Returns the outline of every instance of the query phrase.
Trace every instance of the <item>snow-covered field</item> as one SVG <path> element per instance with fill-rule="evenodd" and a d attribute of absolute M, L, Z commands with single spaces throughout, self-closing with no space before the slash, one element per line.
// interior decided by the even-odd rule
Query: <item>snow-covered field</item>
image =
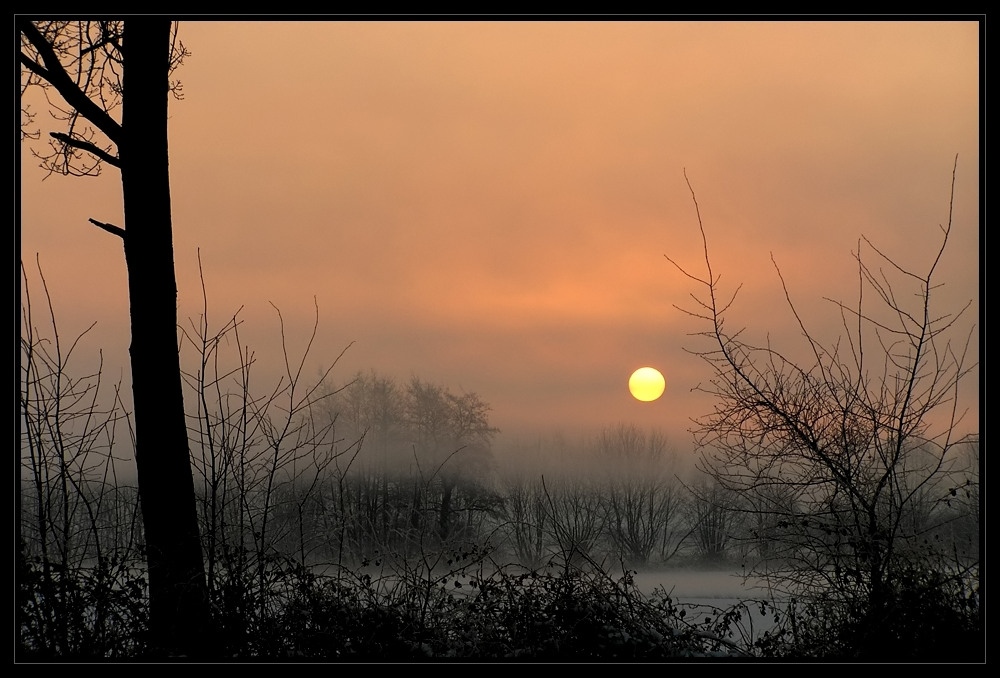
<path fill-rule="evenodd" d="M 641 572 L 633 576 L 639 590 L 648 595 L 657 587 L 664 588 L 674 599 L 687 598 L 709 599 L 724 598 L 733 598 L 737 599 L 763 597 L 764 591 L 754 589 L 760 583 L 755 580 L 744 582 L 740 573 L 731 571 L 681 569 L 669 569 L 665 570 Z"/>
<path fill-rule="evenodd" d="M 753 600 L 771 600 L 768 592 L 759 586 L 759 580 L 744 581 L 741 573 L 730 571 L 681 569 L 641 572 L 633 577 L 637 588 L 646 595 L 650 595 L 659 587 L 668 592 L 673 600 L 688 607 L 692 613 L 710 615 L 716 610 L 726 610 L 742 601 Z M 762 614 L 758 605 L 748 605 L 741 624 L 748 635 L 754 638 L 774 625 L 773 614 Z"/>

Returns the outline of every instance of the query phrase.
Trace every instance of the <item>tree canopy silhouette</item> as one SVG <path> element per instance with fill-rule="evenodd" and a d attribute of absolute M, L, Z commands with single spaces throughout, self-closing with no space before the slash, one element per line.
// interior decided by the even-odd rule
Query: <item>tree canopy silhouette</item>
<path fill-rule="evenodd" d="M 33 87 L 43 87 L 55 118 L 65 122 L 65 129 L 50 132 L 49 149 L 35 154 L 48 171 L 80 176 L 97 175 L 105 164 L 120 170 L 125 223 L 119 226 L 92 217 L 89 222 L 122 239 L 128 276 L 131 329 L 130 353 L 135 429 L 135 452 L 148 567 L 151 647 L 163 656 L 195 656 L 210 643 L 209 611 L 182 394 L 177 328 L 177 288 L 174 267 L 168 157 L 167 111 L 169 95 L 180 93 L 179 84 L 170 81 L 171 74 L 187 54 L 177 39 L 177 25 L 162 17 L 141 16 L 122 21 L 35 21 L 17 16 L 21 94 Z M 32 112 L 22 102 L 21 140 L 39 139 Z"/>
<path fill-rule="evenodd" d="M 825 342 L 807 327 L 775 262 L 788 308 L 804 340 L 804 358 L 796 357 L 769 338 L 764 344 L 753 343 L 743 328 L 726 324 L 737 292 L 724 296 L 713 268 L 698 203 L 691 189 L 704 248 L 704 273 L 694 274 L 667 258 L 702 289 L 693 309 L 682 310 L 701 323 L 705 347 L 691 351 L 707 364 L 712 377 L 699 389 L 715 397 L 714 411 L 696 421 L 693 433 L 701 453 L 699 467 L 715 481 L 711 488 L 756 522 L 750 534 L 757 559 L 746 564 L 786 593 L 807 598 L 824 595 L 830 608 L 856 620 L 847 648 L 824 647 L 821 653 L 832 656 L 849 651 L 862 658 L 895 651 L 886 641 L 887 631 L 904 613 L 908 593 L 929 593 L 947 585 L 961 598 L 978 581 L 978 552 L 961 553 L 931 537 L 953 518 L 946 500 L 971 484 L 957 464 L 967 445 L 978 445 L 978 438 L 963 429 L 958 387 L 976 366 L 968 358 L 974 325 L 965 330 L 959 325 L 969 304 L 949 312 L 934 308 L 940 263 L 952 230 L 952 203 L 924 270 L 909 270 L 862 236 L 854 253 L 858 289 L 853 303 L 829 299 L 842 324 L 842 335 Z M 912 642 L 911 651 L 932 652 L 927 639 Z M 698 494 L 708 504 L 723 505 L 705 489 Z M 958 158 L 950 181 L 953 201 Z M 823 643 L 836 643 L 831 634 L 820 634 Z"/>

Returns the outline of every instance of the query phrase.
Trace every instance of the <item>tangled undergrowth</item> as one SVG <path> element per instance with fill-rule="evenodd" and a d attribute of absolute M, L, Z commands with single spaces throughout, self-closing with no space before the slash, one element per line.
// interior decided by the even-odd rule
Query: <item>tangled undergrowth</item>
<path fill-rule="evenodd" d="M 932 576 L 915 574 L 899 584 L 892 613 L 875 627 L 870 613 L 840 602 L 818 600 L 786 607 L 762 600 L 742 602 L 726 609 L 691 608 L 660 588 L 646 596 L 635 587 L 632 570 L 623 569 L 616 576 L 599 567 L 572 568 L 554 563 L 540 570 L 492 566 L 486 569 L 481 552 L 456 553 L 439 569 L 408 563 L 387 568 L 383 562 L 367 563 L 368 567 L 329 575 L 286 559 L 276 559 L 264 570 L 229 574 L 213 591 L 214 637 L 211 656 L 181 659 L 232 662 L 602 662 L 752 661 L 764 659 L 939 660 L 977 655 L 982 638 L 978 592 L 951 590 Z M 165 659 L 150 655 L 144 581 L 135 569 L 111 562 L 84 572 L 62 572 L 22 558 L 19 565 L 20 659 L 27 661 L 141 661 Z M 753 634 L 746 624 L 751 606 L 774 623 L 769 630 Z"/>
<path fill-rule="evenodd" d="M 701 657 L 749 657 L 731 631 L 734 610 L 696 619 L 664 591 L 648 597 L 637 590 L 628 569 L 616 577 L 598 568 L 585 569 L 551 566 L 531 572 L 518 567 L 491 567 L 488 573 L 473 553 L 461 553 L 442 571 L 398 568 L 380 573 L 343 571 L 332 576 L 284 559 L 271 563 L 266 579 L 235 572 L 212 592 L 216 635 L 212 661 L 309 661 L 402 662 L 425 661 L 668 661 Z M 144 580 L 123 567 L 109 573 L 44 571 L 43 564 L 22 559 L 19 581 L 20 657 L 29 661 L 127 661 L 149 659 Z M 106 584 L 117 580 L 127 585 L 120 588 Z M 463 557 L 477 566 L 462 565 Z"/>

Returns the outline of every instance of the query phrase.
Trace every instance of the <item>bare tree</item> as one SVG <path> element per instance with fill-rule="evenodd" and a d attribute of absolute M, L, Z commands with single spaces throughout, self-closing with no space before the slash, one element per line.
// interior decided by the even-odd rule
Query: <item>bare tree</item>
<path fill-rule="evenodd" d="M 132 607 L 128 595 L 136 579 L 132 573 L 141 560 L 137 497 L 132 488 L 119 486 L 115 468 L 122 460 L 115 456 L 122 430 L 131 426 L 119 395 L 120 384 L 115 384 L 113 405 L 101 405 L 107 389 L 100 367 L 83 377 L 74 376 L 72 368 L 89 328 L 69 342 L 61 337 L 44 274 L 38 269 L 47 313 L 33 315 L 28 275 L 22 269 L 21 309 L 22 313 L 19 364 L 19 415 L 20 471 L 17 488 L 17 512 L 18 654 L 35 660 L 69 656 L 119 659 L 135 652 L 146 624 L 144 615 Z"/>
<path fill-rule="evenodd" d="M 526 568 L 533 570 L 543 567 L 549 555 L 549 537 L 551 517 L 548 503 L 542 483 L 541 478 L 533 478 L 526 474 L 512 474 L 506 474 L 502 482 L 502 498 L 497 507 L 495 513 L 517 563 Z"/>
<path fill-rule="evenodd" d="M 164 18 L 139 16 L 126 21 L 32 21 L 20 16 L 16 21 L 20 37 L 21 93 L 34 86 L 43 88 L 56 118 L 64 122 L 65 131 L 50 132 L 50 151 L 36 154 L 48 171 L 83 176 L 97 174 L 103 164 L 117 168 L 121 174 L 125 224 L 120 226 L 93 219 L 91 223 L 123 240 L 129 290 L 131 329 L 130 349 L 138 479 L 148 562 L 151 638 L 156 654 L 189 655 L 211 650 L 208 597 L 202 557 L 183 401 L 177 330 L 177 291 L 173 255 L 168 156 L 167 114 L 169 93 L 180 94 L 169 76 L 187 53 L 177 41 L 176 25 Z M 22 139 L 31 139 L 29 116 L 22 117 Z"/>
<path fill-rule="evenodd" d="M 702 478 L 687 486 L 689 491 L 689 497 L 685 507 L 698 555 L 707 562 L 716 563 L 724 561 L 737 538 L 738 533 L 742 528 L 743 513 L 738 495 L 731 489 L 721 484 L 711 477 Z"/>
<path fill-rule="evenodd" d="M 405 394 L 394 379 L 371 370 L 367 373 L 358 372 L 351 381 L 341 387 L 327 406 L 328 416 L 335 417 L 348 436 L 354 440 L 364 436 L 365 450 L 363 460 L 365 464 L 383 472 L 390 466 L 406 460 L 410 455 L 403 453 L 408 447 L 405 435 L 405 423 L 404 414 Z"/>
<path fill-rule="evenodd" d="M 646 566 L 659 546 L 659 554 L 664 560 L 674 553 L 683 537 L 680 522 L 680 483 L 673 477 L 674 453 L 668 450 L 666 437 L 658 431 L 645 432 L 633 424 L 620 424 L 603 428 L 597 439 L 598 462 L 607 468 L 606 474 L 605 529 L 613 545 L 632 567 Z"/>
<path fill-rule="evenodd" d="M 474 393 L 453 394 L 447 387 L 412 377 L 405 387 L 373 370 L 356 374 L 350 382 L 337 388 L 336 394 L 323 405 L 322 416 L 337 420 L 346 440 L 358 443 L 348 465 L 335 465 L 336 487 L 332 489 L 340 507 L 339 550 L 362 561 L 375 559 L 375 553 L 393 550 L 408 554 L 425 549 L 428 529 L 434 532 L 437 545 L 477 539 L 496 499 L 486 485 L 493 468 L 491 442 L 499 430 L 489 424 L 489 405 Z"/>
<path fill-rule="evenodd" d="M 737 293 L 724 297 L 709 255 L 708 242 L 694 190 L 689 183 L 704 247 L 705 273 L 695 275 L 666 258 L 703 290 L 693 310 L 680 309 L 708 327 L 699 333 L 711 346 L 691 351 L 708 365 L 713 377 L 699 389 L 718 399 L 713 412 L 699 419 L 693 432 L 702 455 L 698 465 L 722 487 L 731 490 L 769 516 L 771 556 L 757 563 L 757 572 L 790 592 L 839 602 L 858 612 L 861 644 L 899 614 L 897 585 L 903 573 L 932 571 L 950 581 L 966 584 L 979 563 L 955 563 L 953 569 L 940 571 L 941 550 L 922 539 L 928 525 L 910 520 L 927 500 L 949 496 L 957 481 L 952 472 L 956 446 L 965 444 L 958 386 L 974 367 L 966 357 L 973 334 L 955 327 L 968 305 L 951 314 L 933 308 L 939 267 L 952 227 L 952 206 L 924 272 L 907 270 L 863 236 L 854 255 L 859 289 L 854 303 L 828 300 L 842 321 L 842 334 L 831 343 L 822 341 L 806 327 L 775 262 L 788 307 L 803 336 L 806 359 L 797 361 L 770 342 L 754 345 L 742 329 L 731 329 L 725 322 Z M 958 158 L 951 179 L 952 200 Z"/>
<path fill-rule="evenodd" d="M 542 478 L 543 487 L 549 507 L 549 517 L 550 533 L 557 559 L 567 571 L 594 563 L 604 530 L 605 509 L 599 481 L 587 479 L 578 474 L 567 474 L 550 481 Z"/>
<path fill-rule="evenodd" d="M 182 332 L 182 350 L 192 348 L 194 369 L 183 373 L 189 394 L 191 433 L 209 592 L 227 642 L 251 637 L 282 593 L 279 582 L 287 568 L 315 565 L 323 542 L 316 527 L 322 520 L 322 487 L 338 457 L 352 452 L 338 447 L 334 420 L 319 416 L 321 402 L 338 394 L 324 388 L 343 351 L 312 385 L 305 383 L 302 373 L 317 333 L 319 311 L 303 353 L 294 361 L 289 353 L 284 321 L 277 307 L 284 372 L 270 389 L 259 391 L 251 386 L 255 354 L 242 340 L 240 330 L 243 323 L 238 312 L 227 318 L 219 330 L 213 330 L 209 320 L 208 296 L 202 279 L 203 311 L 198 319 L 189 319 L 190 329 Z"/>

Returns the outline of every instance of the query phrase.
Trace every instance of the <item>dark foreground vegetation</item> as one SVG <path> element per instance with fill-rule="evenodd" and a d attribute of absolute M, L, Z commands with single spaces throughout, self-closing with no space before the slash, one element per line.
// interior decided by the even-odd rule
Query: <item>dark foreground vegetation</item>
<path fill-rule="evenodd" d="M 636 590 L 627 571 L 616 576 L 603 572 L 556 568 L 530 572 L 515 568 L 485 574 L 475 553 L 458 553 L 452 568 L 433 575 L 418 568 L 392 576 L 345 572 L 340 576 L 321 576 L 293 561 L 271 562 L 261 578 L 256 572 L 232 573 L 213 593 L 213 619 L 218 634 L 200 657 L 173 657 L 173 661 L 331 661 L 384 662 L 445 661 L 575 661 L 598 662 L 780 659 L 838 661 L 976 661 L 984 651 L 978 596 L 928 573 L 915 573 L 896 590 L 894 613 L 876 633 L 867 632 L 866 611 L 833 601 L 815 601 L 799 607 L 749 600 L 729 608 L 695 614 L 660 589 L 649 597 Z M 85 571 L 59 572 L 22 558 L 19 562 L 20 660 L 25 661 L 167 661 L 149 650 L 156 645 L 148 636 L 142 573 L 113 560 Z M 745 620 L 751 606 L 773 617 L 775 626 L 751 639 Z"/>
<path fill-rule="evenodd" d="M 75 374 L 78 340 L 61 344 L 50 302 L 42 324 L 33 317 L 25 273 L 18 369 L 19 478 L 16 484 L 16 659 L 23 661 L 663 661 L 756 659 L 981 662 L 984 656 L 980 577 L 979 440 L 963 422 L 959 383 L 976 368 L 960 315 L 931 308 L 937 268 L 952 228 L 951 207 L 935 254 L 924 270 L 906 270 L 863 237 L 858 245 L 856 302 L 832 302 L 844 332 L 827 344 L 809 332 L 775 266 L 804 345 L 785 354 L 768 339 L 759 345 L 727 321 L 737 291 L 721 288 L 692 188 L 705 256 L 702 270 L 676 266 L 699 290 L 686 313 L 703 327 L 692 353 L 706 364 L 715 408 L 693 427 L 698 476 L 683 479 L 672 471 L 662 437 L 619 423 L 588 443 L 561 445 L 562 468 L 513 468 L 496 449 L 486 402 L 416 378 L 403 386 L 375 373 L 335 385 L 328 372 L 310 386 L 285 350 L 283 375 L 273 389 L 260 391 L 237 315 L 216 332 L 203 317 L 183 329 L 179 355 L 166 133 L 168 95 L 181 92 L 172 74 L 187 55 L 172 23 L 156 16 L 117 21 L 32 21 L 19 17 L 21 92 L 40 86 L 66 131 L 48 133 L 54 144 L 37 155 L 47 172 L 93 176 L 103 163 L 121 170 L 126 225 L 89 221 L 122 241 L 129 275 L 132 399 L 126 406 L 117 384 L 109 402 L 100 367 Z M 767 584 L 768 597 L 719 610 L 690 609 L 662 590 L 645 596 L 634 586 L 635 569 L 684 559 L 733 564 Z M 40 138 L 32 111 L 22 107 L 21 141 Z M 750 606 L 772 622 L 762 633 L 748 627 Z M 535 459 L 555 453 L 539 447 Z"/>
<path fill-rule="evenodd" d="M 648 597 L 636 589 L 627 570 L 617 576 L 597 570 L 554 568 L 531 572 L 514 568 L 485 573 L 479 553 L 454 553 L 451 567 L 434 574 L 415 566 L 411 571 L 377 575 L 346 572 L 338 576 L 320 576 L 297 562 L 275 560 L 262 571 L 228 574 L 213 595 L 213 620 L 218 633 L 201 657 L 171 657 L 173 661 L 356 661 L 360 662 L 467 661 L 692 661 L 710 658 L 883 661 L 976 661 L 982 653 L 983 632 L 977 595 L 929 573 L 915 573 L 896 590 L 894 612 L 876 634 L 866 633 L 866 611 L 833 601 L 815 601 L 799 607 L 749 600 L 729 608 L 695 614 L 660 589 Z M 101 565 L 67 573 L 19 556 L 19 658 L 23 661 L 167 661 L 149 650 L 156 644 L 148 635 L 141 562 L 131 567 L 111 559 Z M 745 619 L 751 606 L 773 617 L 776 626 L 751 638 Z"/>
<path fill-rule="evenodd" d="M 970 444 L 932 492 L 900 514 L 888 580 L 874 605 L 860 532 L 845 524 L 834 531 L 822 512 L 800 513 L 798 523 L 755 508 L 706 474 L 681 479 L 664 437 L 625 425 L 610 426 L 587 445 L 542 446 L 529 454 L 581 470 L 583 458 L 593 465 L 585 474 L 558 473 L 552 466 L 506 468 L 488 419 L 488 406 L 474 394 L 453 395 L 447 388 L 415 379 L 405 386 L 373 373 L 303 390 L 294 367 L 264 398 L 251 395 L 247 352 L 239 343 L 237 317 L 215 335 L 199 322 L 185 335 L 185 348 L 195 348 L 188 377 L 189 427 L 212 629 L 196 654 L 165 654 L 149 624 L 148 576 L 138 488 L 119 474 L 128 467 L 128 415 L 118 402 L 102 409 L 100 372 L 71 378 L 71 351 L 39 333 L 26 304 L 22 334 L 20 418 L 21 470 L 17 558 L 17 660 L 27 662 L 121 662 L 154 661 L 285 662 L 547 661 L 626 662 L 806 660 L 978 662 L 984 655 L 979 579 L 978 444 Z M 714 610 L 677 600 L 669 590 L 641 591 L 632 579 L 638 568 L 705 567 L 741 569 L 768 582 L 768 594 Z M 236 350 L 233 366 L 221 354 L 227 336 Z M 911 463 L 927 454 L 912 450 Z M 786 509 L 806 506 L 789 499 Z"/>

